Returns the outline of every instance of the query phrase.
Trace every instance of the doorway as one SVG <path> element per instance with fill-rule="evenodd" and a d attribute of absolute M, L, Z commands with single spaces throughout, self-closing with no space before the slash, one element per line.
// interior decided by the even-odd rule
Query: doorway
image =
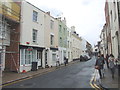
<path fill-rule="evenodd" d="M 37 51 L 37 55 L 38 67 L 42 67 L 42 52 L 41 51 Z"/>

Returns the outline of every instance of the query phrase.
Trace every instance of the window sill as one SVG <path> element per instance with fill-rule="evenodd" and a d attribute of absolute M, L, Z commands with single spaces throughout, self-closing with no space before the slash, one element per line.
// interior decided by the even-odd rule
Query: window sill
<path fill-rule="evenodd" d="M 34 42 L 31 44 L 38 45 L 38 43 L 36 42 Z"/>
<path fill-rule="evenodd" d="M 33 22 L 38 24 L 38 21 L 33 21 Z"/>
<path fill-rule="evenodd" d="M 32 65 L 33 64 L 26 64 L 20 66 L 24 66 L 25 65 L 25 67 L 28 67 Z"/>

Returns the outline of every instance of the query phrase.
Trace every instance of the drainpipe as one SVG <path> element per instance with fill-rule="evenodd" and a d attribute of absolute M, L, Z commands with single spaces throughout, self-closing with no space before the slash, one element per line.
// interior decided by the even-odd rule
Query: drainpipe
<path fill-rule="evenodd" d="M 120 14 L 119 10 L 120 12 L 119 8 L 120 6 L 119 5 L 119 1 L 117 2 L 118 14 L 118 26 L 119 24 L 118 29 L 119 29 L 118 32 L 118 58 L 120 61 L 120 26 L 119 28 L 120 24 Z"/>

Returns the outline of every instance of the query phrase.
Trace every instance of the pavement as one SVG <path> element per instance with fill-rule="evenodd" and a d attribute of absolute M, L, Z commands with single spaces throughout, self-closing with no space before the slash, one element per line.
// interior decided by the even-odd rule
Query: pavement
<path fill-rule="evenodd" d="M 114 90 L 119 89 L 120 89 L 120 80 L 118 76 L 118 69 L 116 66 L 114 79 L 112 79 L 110 68 L 109 70 L 105 64 L 104 77 L 105 78 L 99 79 L 101 78 L 97 79 L 96 83 L 99 85 L 97 86 L 99 86 L 104 90 L 111 90 L 116 89 Z M 97 77 L 96 76 L 96 78 L 97 78 Z"/>
<path fill-rule="evenodd" d="M 25 79 L 31 77 L 39 75 L 47 74 L 45 73 L 51 72 L 57 69 L 59 69 L 65 66 L 63 63 L 60 67 L 55 67 L 45 68 L 41 69 L 43 68 L 36 70 L 38 71 L 31 71 L 23 73 L 9 72 L 3 72 L 2 75 L 2 85 L 0 83 L 0 86 L 2 86 L 6 85 L 13 82 Z M 67 64 L 69 65 L 79 62 L 79 60 L 74 61 L 70 62 Z"/>

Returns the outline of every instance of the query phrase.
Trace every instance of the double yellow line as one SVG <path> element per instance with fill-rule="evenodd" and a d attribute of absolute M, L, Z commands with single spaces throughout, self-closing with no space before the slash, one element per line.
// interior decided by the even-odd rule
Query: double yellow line
<path fill-rule="evenodd" d="M 9 82 L 3 85 L 0 85 L 0 87 L 3 87 L 11 85 L 22 81 L 30 79 L 34 77 L 35 77 L 46 74 L 50 72 L 54 71 L 54 68 L 53 70 L 45 71 L 46 72 L 36 74 L 25 78 L 21 79 L 15 81 Z"/>
<path fill-rule="evenodd" d="M 22 81 L 30 79 L 34 77 L 35 77 L 46 74 L 50 72 L 52 72 L 56 70 L 60 69 L 64 67 L 71 66 L 69 65 L 75 64 L 73 63 L 71 64 L 69 64 L 66 66 L 63 65 L 55 69 L 53 69 L 40 73 L 36 74 L 32 76 L 27 77 L 23 79 L 21 79 L 14 81 L 6 83 L 7 84 L 0 85 L 0 88 L 3 87 L 11 85 Z"/>
<path fill-rule="evenodd" d="M 91 79 L 90 82 L 91 87 L 95 89 L 96 90 L 104 90 L 101 88 L 95 83 L 96 81 L 97 69 L 96 71 L 95 69 L 94 74 Z"/>

